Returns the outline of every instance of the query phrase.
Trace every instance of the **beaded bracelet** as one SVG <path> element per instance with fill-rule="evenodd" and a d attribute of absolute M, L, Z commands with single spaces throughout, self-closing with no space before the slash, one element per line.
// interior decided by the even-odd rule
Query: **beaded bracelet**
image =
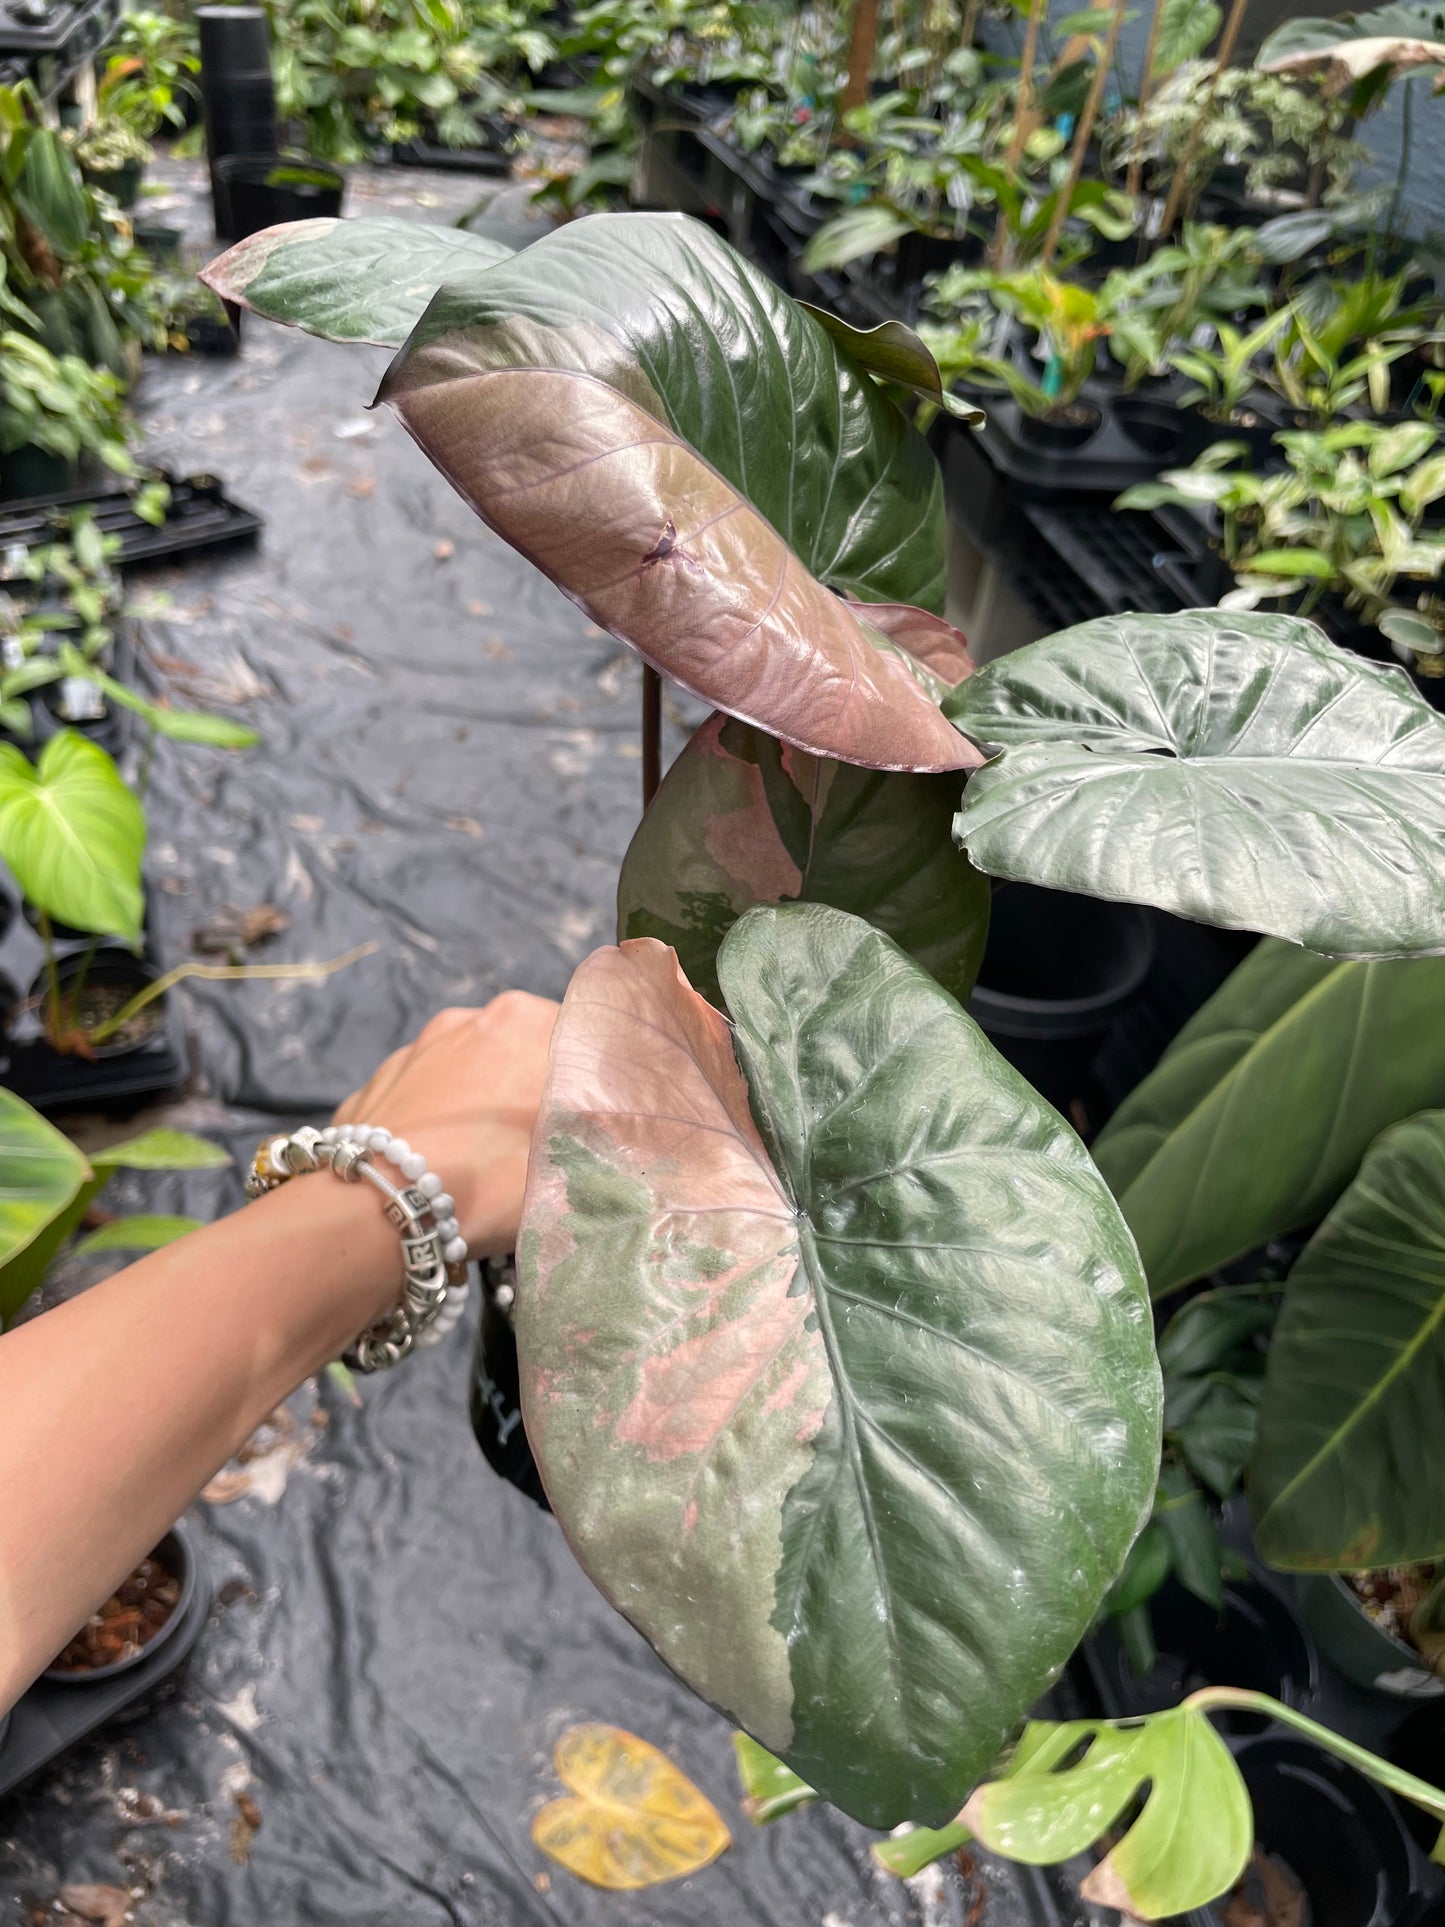
<path fill-rule="evenodd" d="M 342 1358 L 349 1367 L 364 1374 L 391 1367 L 418 1346 L 437 1343 L 461 1320 L 467 1297 L 467 1247 L 454 1212 L 454 1202 L 422 1155 L 384 1129 L 360 1123 L 319 1129 L 308 1127 L 265 1141 L 257 1150 L 244 1184 L 247 1198 L 260 1197 L 296 1175 L 326 1167 L 345 1182 L 366 1181 L 383 1195 L 385 1214 L 400 1231 L 404 1277 L 401 1304 L 363 1332 Z M 396 1186 L 373 1162 L 374 1154 L 386 1158 L 406 1182 Z"/>

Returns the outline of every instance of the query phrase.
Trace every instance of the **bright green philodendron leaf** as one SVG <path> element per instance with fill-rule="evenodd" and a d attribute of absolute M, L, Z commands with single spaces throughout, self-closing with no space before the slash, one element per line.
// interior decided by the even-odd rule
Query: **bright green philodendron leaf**
<path fill-rule="evenodd" d="M 671 768 L 638 827 L 621 868 L 618 896 L 619 937 L 654 937 L 673 946 L 693 987 L 715 1004 L 720 1001 L 716 971 L 717 947 L 738 916 L 756 904 L 802 899 L 852 911 L 886 932 L 958 999 L 967 999 L 982 956 L 989 915 L 989 884 L 953 843 L 951 829 L 959 791 L 957 777 L 877 772 L 813 757 L 728 717 L 714 716 L 695 735 Z"/>
<path fill-rule="evenodd" d="M 783 1763 L 745 1733 L 734 1733 L 733 1740 L 743 1794 L 741 1804 L 746 1815 L 756 1825 L 765 1825 L 817 1799 L 818 1795 Z"/>
<path fill-rule="evenodd" d="M 35 766 L 14 745 L 0 744 L 0 855 L 30 903 L 53 918 L 84 931 L 136 940 L 142 923 L 141 867 L 146 837 L 144 810 L 105 751 L 73 731 L 60 731 L 46 743 Z"/>
<path fill-rule="evenodd" d="M 513 254 L 508 246 L 464 230 L 394 217 L 304 220 L 269 228 L 240 241 L 206 268 L 201 277 L 222 298 L 242 303 L 259 314 L 331 340 L 400 347 L 439 288 L 446 283 L 484 270 Z"/>
<path fill-rule="evenodd" d="M 596 953 L 575 975 L 559 1023 L 534 1146 L 524 1218 L 516 1321 L 526 1426 L 553 1507 L 587 1572 L 681 1676 L 827 1799 L 872 1825 L 947 1821 L 1083 1634 L 1150 1508 L 1158 1462 L 1160 1387 L 1141 1275 L 1123 1223 L 1074 1135 L 1001 1058 L 953 999 L 886 937 L 842 911 L 798 904 L 750 910 L 727 935 L 717 966 L 734 1029 L 688 987 L 670 950 L 646 939 Z"/>
<path fill-rule="evenodd" d="M 1201 1710 L 1187 1703 L 1127 1725 L 1084 1721 L 1027 1729 L 1027 1758 L 1005 1777 L 978 1788 L 961 1815 L 983 1846 L 1009 1859 L 1033 1865 L 1053 1865 L 1088 1850 L 1111 1829 L 1147 1786 L 1143 1807 L 1121 1837 L 1081 1884 L 1081 1897 L 1145 1921 L 1185 1913 L 1228 1892 L 1245 1868 L 1253 1838 L 1253 1814 L 1247 1788 L 1230 1752 Z M 1067 1764 L 1083 1744 L 1088 1748 L 1076 1764 Z"/>
<path fill-rule="evenodd" d="M 224 1168 L 232 1162 L 224 1148 L 206 1139 L 168 1128 L 157 1128 L 93 1152 L 91 1161 L 97 1171 L 123 1168 L 137 1170 L 187 1170 Z"/>
<path fill-rule="evenodd" d="M 73 1251 L 77 1258 L 120 1250 L 154 1251 L 200 1228 L 203 1221 L 191 1217 L 161 1214 L 135 1214 L 112 1220 L 77 1242 Z"/>
<path fill-rule="evenodd" d="M 1382 963 L 1334 963 L 1275 940 L 1257 948 L 1183 1029 L 1153 1071 L 1122 1104 L 1090 1148 L 1134 1233 L 1154 1294 L 1161 1295 L 1292 1229 L 1311 1224 L 1328 1210 L 1353 1178 L 1366 1148 L 1384 1127 L 1423 1108 L 1445 1104 L 1445 960 L 1424 959 Z"/>
<path fill-rule="evenodd" d="M 44 1270 L 27 1261 L 42 1242 L 50 1249 L 47 1231 L 65 1217 L 91 1179 L 90 1169 L 79 1149 L 20 1098 L 0 1088 L 0 1327 L 9 1322 L 38 1284 Z"/>
<path fill-rule="evenodd" d="M 1125 615 L 1092 620 L 997 660 L 967 680 L 946 700 L 946 711 L 969 736 L 1005 751 L 969 781 L 956 831 L 977 866 L 991 873 L 1091 895 L 1153 904 L 1198 921 L 1274 934 L 1332 956 L 1372 958 L 1445 953 L 1445 724 L 1399 670 L 1381 668 L 1331 644 L 1313 624 L 1285 616 L 1203 610 L 1168 616 Z"/>
<path fill-rule="evenodd" d="M 1445 1111 L 1436 1110 L 1401 1121 L 1374 1141 L 1355 1178 L 1290 1271 L 1284 1302 L 1270 1348 L 1249 1490 L 1258 1547 L 1270 1564 L 1290 1569 L 1348 1570 L 1409 1564 L 1445 1556 Z"/>
<path fill-rule="evenodd" d="M 536 488 L 547 516 L 560 512 L 570 542 L 586 527 L 584 497 L 577 489 L 556 498 L 542 486 L 552 465 L 594 457 L 584 418 L 592 412 L 584 376 L 609 385 L 641 411 L 630 434 L 631 459 L 603 462 L 602 487 L 631 493 L 642 482 L 653 492 L 649 531 L 634 560 L 640 565 L 671 523 L 680 544 L 698 529 L 687 499 L 688 478 L 655 435 L 659 422 L 729 482 L 822 583 L 872 601 L 902 601 L 941 611 L 944 581 L 942 485 L 934 458 L 888 397 L 817 319 L 704 225 L 679 215 L 601 214 L 568 224 L 492 270 L 440 291 L 385 379 L 380 398 L 394 406 L 434 461 L 504 535 L 498 491 L 513 483 Z M 537 417 L 528 430 L 542 439 L 530 462 L 517 447 L 488 484 L 486 462 L 465 458 L 465 444 L 488 439 L 525 388 L 538 389 Z M 519 539 L 516 544 L 548 568 L 533 548 L 551 545 Z M 570 593 L 577 586 L 552 568 Z M 603 538 L 589 529 L 586 548 Z"/>

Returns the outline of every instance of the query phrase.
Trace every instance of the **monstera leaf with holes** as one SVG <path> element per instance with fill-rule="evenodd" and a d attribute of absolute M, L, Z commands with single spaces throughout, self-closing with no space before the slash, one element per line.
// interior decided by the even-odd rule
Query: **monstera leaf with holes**
<path fill-rule="evenodd" d="M 1351 1184 L 1292 1268 L 1269 1354 L 1259 1433 L 1249 1481 L 1257 1545 L 1271 1564 L 1292 1569 L 1344 1570 L 1409 1564 L 1445 1556 L 1445 1111 L 1436 1110 L 1404 1120 L 1378 1138 Z"/>
<path fill-rule="evenodd" d="M 521 1240 L 517 1330 L 525 1424 L 553 1508 L 590 1576 L 681 1676 L 826 1798 L 872 1825 L 949 1820 L 1085 1630 L 1150 1508 L 1159 1453 L 1160 1386 L 1141 1272 L 1118 1212 L 1073 1133 L 997 1055 L 960 1006 L 890 940 L 846 912 L 796 903 L 748 911 L 721 944 L 717 971 L 732 1025 L 687 986 L 669 949 L 646 939 L 598 952 L 579 969 L 563 1005 L 534 1141 Z"/>
<path fill-rule="evenodd" d="M 1309 1225 L 1325 1214 L 1351 1181 L 1370 1142 L 1387 1126 L 1423 1108 L 1445 1104 L 1445 958 L 1387 962 L 1332 962 L 1277 941 L 1261 943 L 1183 1029 L 1153 1071 L 1120 1106 L 1090 1148 L 1134 1233 L 1155 1296 L 1164 1294 L 1288 1231 Z"/>
<path fill-rule="evenodd" d="M 940 688 L 837 591 L 868 602 L 940 607 L 943 587 L 942 490 L 934 458 L 869 371 L 874 364 L 936 388 L 938 370 L 917 338 L 849 349 L 850 332 L 833 333 L 701 224 L 673 215 L 605 215 L 574 222 L 508 260 L 440 287 L 387 375 L 380 395 L 477 513 L 609 630 L 675 682 L 804 750 L 878 768 L 928 771 L 969 767 L 978 758 L 938 716 Z M 303 283 L 307 244 L 260 238 L 266 269 L 251 276 L 234 251 L 207 271 L 218 292 L 242 295 L 271 316 L 332 332 L 357 328 L 345 282 L 321 304 Z M 340 241 L 329 231 L 311 244 L 334 252 Z"/>
<path fill-rule="evenodd" d="M 1122 615 L 1090 621 L 1004 657 L 964 681 L 946 701 L 946 711 L 974 740 L 1003 750 L 969 781 L 956 832 L 975 864 L 990 873 L 1090 895 L 1148 903 L 1207 923 L 1274 934 L 1335 957 L 1371 958 L 1445 954 L 1445 724 L 1399 671 L 1373 665 L 1330 643 L 1313 624 L 1293 617 L 1200 610 L 1173 616 Z"/>
<path fill-rule="evenodd" d="M 645 813 L 622 865 L 618 896 L 619 937 L 655 937 L 673 946 L 693 988 L 717 1003 L 716 948 L 739 915 L 756 904 L 798 899 L 824 903 L 859 914 L 893 938 L 953 995 L 966 1000 L 981 960 L 989 909 L 989 885 L 951 840 L 958 781 L 947 775 L 878 772 L 808 755 L 734 719 L 715 714 L 688 743 Z M 873 612 L 900 644 L 908 644 L 951 684 L 971 669 L 961 637 L 934 618 L 879 608 Z"/>

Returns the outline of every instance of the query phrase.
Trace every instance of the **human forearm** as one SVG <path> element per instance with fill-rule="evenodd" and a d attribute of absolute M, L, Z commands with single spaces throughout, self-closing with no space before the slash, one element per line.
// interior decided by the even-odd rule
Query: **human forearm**
<path fill-rule="evenodd" d="M 398 1239 L 369 1187 L 343 1185 L 323 1173 L 293 1182 L 241 1212 L 156 1253 L 5 1337 L 0 1351 L 0 1709 L 11 1703 L 96 1605 L 150 1549 L 205 1482 L 295 1386 L 346 1347 L 363 1327 L 396 1301 L 399 1279 Z"/>

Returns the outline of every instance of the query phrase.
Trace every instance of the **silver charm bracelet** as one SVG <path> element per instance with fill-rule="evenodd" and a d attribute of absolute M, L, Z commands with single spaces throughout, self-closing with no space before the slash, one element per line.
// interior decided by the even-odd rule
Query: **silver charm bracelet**
<path fill-rule="evenodd" d="M 362 1332 L 342 1360 L 350 1368 L 364 1374 L 392 1367 L 418 1346 L 438 1343 L 461 1320 L 468 1293 L 467 1248 L 454 1213 L 454 1201 L 419 1153 L 384 1129 L 360 1123 L 318 1129 L 307 1127 L 267 1140 L 257 1150 L 244 1184 L 248 1199 L 259 1197 L 295 1176 L 326 1167 L 345 1182 L 366 1181 L 382 1194 L 385 1214 L 400 1232 L 404 1279 L 400 1305 Z M 379 1155 L 396 1167 L 404 1182 L 396 1185 L 374 1162 Z"/>

